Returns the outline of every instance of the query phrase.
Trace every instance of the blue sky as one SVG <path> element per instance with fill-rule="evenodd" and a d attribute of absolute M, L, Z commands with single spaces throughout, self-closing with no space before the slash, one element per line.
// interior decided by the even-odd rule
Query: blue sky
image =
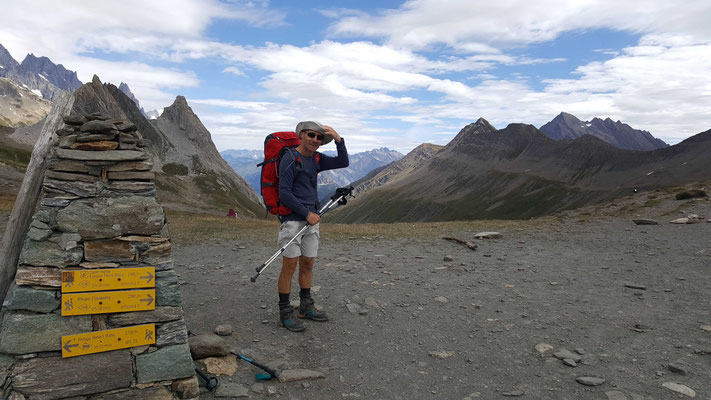
<path fill-rule="evenodd" d="M 543 1 L 509 0 L 493 3 L 467 0 L 342 1 L 336 6 L 324 1 L 177 0 L 102 2 L 73 0 L 61 1 L 1 1 L 0 41 L 19 62 L 29 51 L 77 71 L 81 81 L 89 81 L 95 73 L 105 82 L 127 82 L 146 110 L 170 106 L 176 95 L 183 95 L 210 131 L 219 150 L 232 148 L 261 149 L 264 136 L 272 131 L 293 129 L 299 120 L 315 119 L 332 126 L 346 138 L 350 151 L 362 151 L 384 146 L 405 152 L 424 142 L 446 144 L 461 128 L 482 116 L 499 129 L 514 121 L 540 126 L 564 110 L 584 120 L 606 116 L 645 130 L 672 144 L 711 127 L 711 15 L 710 1 Z"/>

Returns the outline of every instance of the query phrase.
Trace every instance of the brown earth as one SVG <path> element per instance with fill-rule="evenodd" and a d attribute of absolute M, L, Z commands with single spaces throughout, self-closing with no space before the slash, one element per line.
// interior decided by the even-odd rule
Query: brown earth
<path fill-rule="evenodd" d="M 278 326 L 276 282 L 280 261 L 270 266 L 254 284 L 248 280 L 258 266 L 275 252 L 276 223 L 258 222 L 251 228 L 243 220 L 221 224 L 227 232 L 234 224 L 234 240 L 217 233 L 196 239 L 186 224 L 174 223 L 176 269 L 181 277 L 188 329 L 194 334 L 213 332 L 217 325 L 231 324 L 235 332 L 226 339 L 238 350 L 260 362 L 281 369 L 303 368 L 324 373 L 325 379 L 287 383 L 272 382 L 254 383 L 257 369 L 240 360 L 240 370 L 231 377 L 221 377 L 221 396 L 248 390 L 250 398 L 318 399 L 358 398 L 367 399 L 493 399 L 515 396 L 531 399 L 607 399 L 606 392 L 620 391 L 628 399 L 666 399 L 681 396 L 661 386 L 667 381 L 685 385 L 696 391 L 696 398 L 711 398 L 711 222 L 711 202 L 707 199 L 675 201 L 671 192 L 638 193 L 615 202 L 530 221 L 487 221 L 382 225 L 329 225 L 327 215 L 322 230 L 323 240 L 315 272 L 315 299 L 331 316 L 328 323 L 306 321 L 306 332 L 292 333 Z M 553 357 L 550 351 L 542 355 L 534 347 L 542 343 L 580 353 L 582 359 L 574 368 Z M 672 225 L 669 221 L 691 213 L 702 216 L 700 224 Z M 473 235 L 486 229 L 502 232 L 503 239 L 476 240 Z M 593 376 L 605 379 L 603 385 L 592 387 L 576 383 L 576 377 Z M 441 237 L 450 236 L 479 244 L 476 252 Z M 632 218 L 655 218 L 660 225 L 634 225 Z M 204 393 L 202 398 L 215 398 L 215 393 Z M 295 282 L 292 300 L 299 292 Z"/>

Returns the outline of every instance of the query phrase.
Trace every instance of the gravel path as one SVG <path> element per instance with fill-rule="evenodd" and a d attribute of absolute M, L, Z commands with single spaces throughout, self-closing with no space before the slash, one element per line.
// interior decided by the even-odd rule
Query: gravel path
<path fill-rule="evenodd" d="M 325 379 L 285 383 L 273 382 L 255 383 L 256 369 L 243 362 L 233 377 L 220 377 L 222 396 L 245 394 L 251 398 L 318 399 L 491 399 L 514 397 L 537 399 L 660 399 L 684 397 L 661 385 L 671 382 L 693 389 L 699 399 L 711 398 L 711 227 L 711 202 L 697 200 L 685 211 L 705 216 L 701 223 L 685 225 L 667 224 L 674 216 L 656 217 L 660 225 L 634 225 L 629 217 L 580 223 L 568 218 L 537 228 L 523 228 L 502 231 L 503 239 L 474 240 L 475 231 L 457 231 L 447 235 L 479 244 L 477 252 L 438 236 L 425 239 L 354 238 L 340 241 L 324 239 L 315 272 L 315 301 L 329 312 L 330 323 L 307 322 L 307 331 L 295 334 L 278 326 L 276 282 L 280 260 L 268 268 L 255 284 L 248 281 L 255 268 L 277 250 L 272 237 L 255 237 L 251 242 L 177 246 L 173 255 L 181 278 L 188 329 L 195 334 L 213 332 L 218 324 L 231 324 L 235 332 L 227 338 L 235 348 L 258 361 L 282 369 L 303 368 L 325 373 Z M 605 379 L 599 386 L 587 386 L 575 380 L 584 376 Z M 554 348 L 540 355 L 535 347 L 544 343 Z M 553 353 L 564 349 L 574 354 L 557 359 Z M 292 299 L 298 296 L 295 282 Z"/>

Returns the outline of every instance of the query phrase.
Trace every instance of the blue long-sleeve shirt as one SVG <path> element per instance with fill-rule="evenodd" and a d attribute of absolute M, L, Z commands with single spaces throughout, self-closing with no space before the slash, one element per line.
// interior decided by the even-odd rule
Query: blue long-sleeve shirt
<path fill-rule="evenodd" d="M 343 137 L 340 142 L 336 142 L 337 153 L 335 157 L 320 154 L 320 160 L 318 164 L 314 156 L 309 157 L 298 153 L 295 149 L 285 152 L 280 162 L 279 169 L 279 196 L 281 205 L 293 210 L 291 214 L 279 217 L 281 222 L 293 220 L 306 220 L 309 211 L 317 213 L 318 192 L 317 174 L 322 171 L 347 167 L 349 163 L 345 142 Z M 296 163 L 295 156 L 299 157 L 301 163 Z"/>

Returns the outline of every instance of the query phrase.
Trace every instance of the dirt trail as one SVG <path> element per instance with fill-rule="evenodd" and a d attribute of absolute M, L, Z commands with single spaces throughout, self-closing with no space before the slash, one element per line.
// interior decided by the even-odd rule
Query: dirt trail
<path fill-rule="evenodd" d="M 532 399 L 665 399 L 679 396 L 661 385 L 666 382 L 680 383 L 696 391 L 696 398 L 711 398 L 711 331 L 711 291 L 711 222 L 711 201 L 686 202 L 684 211 L 705 217 L 700 224 L 672 225 L 667 222 L 682 215 L 669 212 L 679 205 L 668 202 L 640 216 L 658 219 L 660 225 L 636 226 L 631 221 L 636 215 L 576 222 L 581 211 L 537 228 L 515 228 L 503 232 L 503 239 L 475 240 L 473 230 L 459 230 L 446 234 L 479 244 L 477 252 L 438 236 L 424 239 L 357 238 L 335 241 L 325 236 L 315 270 L 315 301 L 327 310 L 332 320 L 327 323 L 307 322 L 307 331 L 295 334 L 278 326 L 276 283 L 279 266 L 276 262 L 254 283 L 248 282 L 255 269 L 276 250 L 273 237 L 255 237 L 250 242 L 176 246 L 174 257 L 181 278 L 188 328 L 194 334 L 212 332 L 217 325 L 229 323 L 235 332 L 227 338 L 235 348 L 261 362 L 284 369 L 304 368 L 325 373 L 326 379 L 288 383 L 268 382 L 255 384 L 256 369 L 243 362 L 234 377 L 220 377 L 227 393 L 248 392 L 249 398 L 320 399 L 356 398 L 369 399 L 494 399 L 515 396 Z M 562 348 L 581 355 L 574 368 L 551 355 Z M 600 386 L 584 386 L 575 380 L 586 375 L 605 379 Z M 536 344 L 549 343 L 555 350 L 539 355 Z M 682 373 L 670 372 L 669 363 Z M 295 284 L 292 299 L 298 295 Z"/>

